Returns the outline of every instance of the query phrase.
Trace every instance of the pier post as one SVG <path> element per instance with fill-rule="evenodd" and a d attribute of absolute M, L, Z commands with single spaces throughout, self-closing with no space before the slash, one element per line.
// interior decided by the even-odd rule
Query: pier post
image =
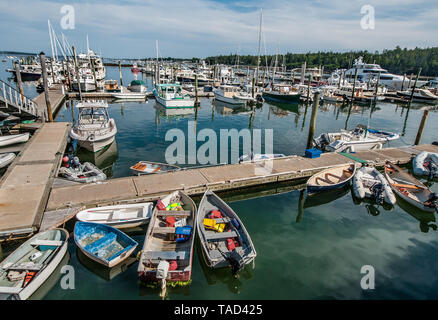
<path fill-rule="evenodd" d="M 51 105 L 49 95 L 47 79 L 47 75 L 46 60 L 45 55 L 42 51 L 40 54 L 40 58 L 42 73 L 44 89 L 45 98 L 47 110 L 47 114 L 49 122 L 53 122 L 53 117 Z M 43 117 L 43 118 L 45 122 L 44 115 Z"/>
<path fill-rule="evenodd" d="M 401 87 L 401 91 L 403 91 L 404 87 L 405 77 L 406 79 L 406 72 L 403 77 L 403 81 Z"/>
<path fill-rule="evenodd" d="M 309 74 L 308 79 L 307 93 L 307 97 L 306 101 L 307 105 L 309 103 L 310 95 L 310 87 L 312 76 L 313 75 Z"/>
<path fill-rule="evenodd" d="M 410 89 L 411 83 L 413 77 L 413 73 L 411 73 L 411 75 L 409 79 L 408 87 L 408 91 Z"/>
<path fill-rule="evenodd" d="M 424 128 L 429 112 L 429 109 L 425 109 L 420 124 L 417 134 L 414 144 L 414 145 L 418 145 L 420 142 Z"/>
<path fill-rule="evenodd" d="M 95 62 L 94 57 L 92 60 L 91 58 L 91 63 L 93 75 L 94 78 L 95 90 L 98 91 L 98 85 L 96 76 L 95 67 Z"/>
<path fill-rule="evenodd" d="M 54 85 L 56 82 L 55 78 L 55 74 L 53 64 L 53 58 L 51 58 L 50 63 L 51 70 L 52 76 L 52 80 Z"/>
<path fill-rule="evenodd" d="M 75 47 L 73 45 L 72 47 L 74 59 L 75 70 L 78 87 L 79 95 L 81 101 L 82 99 L 81 83 L 79 73 L 79 68 L 77 60 L 76 51 Z"/>
<path fill-rule="evenodd" d="M 194 75 L 195 79 L 195 108 L 198 108 L 200 104 L 199 102 L 198 93 L 198 75 L 196 74 Z"/>
<path fill-rule="evenodd" d="M 375 93 L 374 100 L 374 104 L 376 104 L 377 100 L 378 89 L 381 73 L 381 72 L 378 73 L 378 77 L 377 79 Z"/>
<path fill-rule="evenodd" d="M 307 145 L 306 149 L 309 149 L 313 147 L 313 140 L 315 128 L 316 124 L 317 112 L 319 105 L 320 98 L 320 94 L 319 92 L 315 92 L 314 97 L 314 101 L 313 101 L 311 118 L 310 123 L 308 136 Z"/>
<path fill-rule="evenodd" d="M 409 100 L 409 104 L 408 108 L 409 108 L 413 99 L 414 93 L 416 88 L 417 82 L 422 70 L 422 68 L 419 68 L 419 70 L 415 80 L 414 84 L 412 88 L 411 95 Z"/>
<path fill-rule="evenodd" d="M 351 103 L 355 102 L 354 101 L 354 97 L 356 86 L 357 76 L 358 70 L 359 69 L 355 68 L 355 73 L 353 87 L 351 99 Z"/>
<path fill-rule="evenodd" d="M 119 60 L 118 62 L 119 68 L 120 84 L 121 88 L 123 86 L 122 77 L 121 61 Z"/>
<path fill-rule="evenodd" d="M 253 75 L 252 82 L 252 98 L 256 97 L 255 96 L 255 79 Z"/>
<path fill-rule="evenodd" d="M 21 75 L 19 66 L 18 62 L 15 62 L 14 65 L 14 67 L 16 75 L 18 89 L 20 93 L 22 102 L 24 105 L 24 95 L 23 91 Z"/>
<path fill-rule="evenodd" d="M 71 76 L 70 69 L 70 62 L 68 58 L 66 62 L 67 78 L 69 89 L 69 91 L 73 91 L 72 84 L 72 80 L 70 76 Z"/>

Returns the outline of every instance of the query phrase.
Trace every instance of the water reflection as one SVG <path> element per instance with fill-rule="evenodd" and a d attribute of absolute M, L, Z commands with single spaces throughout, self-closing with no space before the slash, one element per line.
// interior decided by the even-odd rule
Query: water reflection
<path fill-rule="evenodd" d="M 397 204 L 403 211 L 407 213 L 414 218 L 419 221 L 419 227 L 422 233 L 427 233 L 431 229 L 436 232 L 437 226 L 436 222 L 435 213 L 431 212 L 427 212 L 420 210 L 414 206 L 404 200 L 397 195 L 396 194 L 397 200 Z"/>
<path fill-rule="evenodd" d="M 87 162 L 91 162 L 104 172 L 107 176 L 109 178 L 113 177 L 113 167 L 118 158 L 118 153 L 117 140 L 113 140 L 115 141 L 105 148 L 97 152 L 91 152 L 83 148 L 80 148 L 77 150 L 75 155 L 79 158 L 81 163 Z"/>

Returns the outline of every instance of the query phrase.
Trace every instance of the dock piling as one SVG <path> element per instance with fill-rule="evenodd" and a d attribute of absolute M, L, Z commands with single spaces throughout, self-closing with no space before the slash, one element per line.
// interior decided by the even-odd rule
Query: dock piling
<path fill-rule="evenodd" d="M 320 93 L 316 92 L 314 96 L 314 101 L 313 101 L 311 118 L 310 123 L 308 136 L 307 145 L 306 149 L 309 149 L 313 147 L 313 140 L 315 128 L 316 124 L 317 112 L 319 105 L 320 97 Z"/>
<path fill-rule="evenodd" d="M 49 122 L 53 122 L 53 118 L 51 104 L 49 96 L 48 85 L 47 72 L 46 63 L 46 59 L 45 55 L 42 51 L 40 54 L 40 58 L 42 73 L 44 89 L 45 98 L 47 110 L 47 115 Z M 44 116 L 43 117 L 44 121 L 45 121 Z"/>
<path fill-rule="evenodd" d="M 15 62 L 14 65 L 16 76 L 18 89 L 19 91 L 21 96 L 21 100 L 24 105 L 24 95 L 21 76 L 19 65 L 18 62 Z"/>
<path fill-rule="evenodd" d="M 425 109 L 420 124 L 417 134 L 414 144 L 415 145 L 419 145 L 422 135 L 427 118 L 429 113 L 429 109 Z"/>

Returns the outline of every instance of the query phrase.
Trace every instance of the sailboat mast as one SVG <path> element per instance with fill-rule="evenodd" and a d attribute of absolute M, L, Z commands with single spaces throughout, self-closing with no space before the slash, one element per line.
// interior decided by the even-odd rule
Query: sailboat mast
<path fill-rule="evenodd" d="M 261 41 L 261 37 L 262 19 L 262 9 L 260 9 L 260 18 L 259 33 L 258 50 L 258 56 L 257 61 L 256 74 L 255 78 L 256 84 L 258 81 L 258 77 L 260 61 L 260 55 Z"/>
<path fill-rule="evenodd" d="M 51 27 L 50 20 L 48 20 L 48 26 L 50 41 L 52 55 L 52 59 L 56 59 L 54 58 L 55 56 L 54 49 L 53 40 Z"/>

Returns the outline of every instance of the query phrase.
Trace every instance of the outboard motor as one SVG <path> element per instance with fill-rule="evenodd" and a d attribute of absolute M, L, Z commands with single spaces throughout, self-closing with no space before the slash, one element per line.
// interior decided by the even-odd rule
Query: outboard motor
<path fill-rule="evenodd" d="M 80 162 L 78 157 L 76 156 L 74 157 L 73 157 L 72 161 L 72 165 L 74 168 L 78 168 L 80 166 Z"/>
<path fill-rule="evenodd" d="M 233 276 L 235 276 L 243 269 L 245 265 L 241 256 L 234 250 L 230 252 L 230 254 L 225 258 L 229 261 L 231 268 L 231 269 Z"/>

